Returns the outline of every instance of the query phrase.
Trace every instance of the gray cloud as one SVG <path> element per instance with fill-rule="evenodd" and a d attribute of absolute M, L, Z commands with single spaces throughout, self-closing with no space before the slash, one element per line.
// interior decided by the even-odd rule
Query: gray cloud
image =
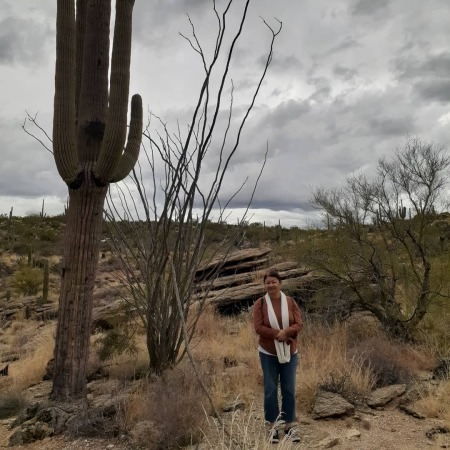
<path fill-rule="evenodd" d="M 444 144 L 449 142 L 448 121 L 450 93 L 450 37 L 448 0 L 378 0 L 316 0 L 307 2 L 252 0 L 245 29 L 229 74 L 235 84 L 233 132 L 244 113 L 262 66 L 270 36 L 260 17 L 275 25 L 274 16 L 283 21 L 283 29 L 276 42 L 273 62 L 242 136 L 239 148 L 229 167 L 221 198 L 228 198 L 248 176 L 248 182 L 231 206 L 238 209 L 246 205 L 268 144 L 270 153 L 253 202 L 253 211 L 264 211 L 264 219 L 256 213 L 254 220 L 263 221 L 267 217 L 287 216 L 292 224 L 303 221 L 313 213 L 309 204 L 311 189 L 316 186 L 336 186 L 355 171 L 373 172 L 378 158 L 402 146 L 408 134 Z M 52 158 L 19 130 L 24 110 L 41 111 L 46 129 L 50 132 L 52 114 L 55 2 L 0 0 L 1 19 L 0 38 L 0 82 L 7 87 L 0 91 L 0 101 L 4 106 L 0 123 L 0 147 L 2 151 L 2 175 L 0 183 L 0 205 L 9 205 L 13 198 L 22 205 L 32 197 L 28 210 L 34 209 L 44 196 L 65 199 L 66 188 L 56 172 Z M 144 102 L 176 131 L 177 119 L 184 133 L 195 103 L 202 80 L 201 59 L 179 35 L 179 31 L 188 34 L 192 31 L 186 16 L 188 12 L 209 58 L 214 47 L 217 23 L 210 0 L 136 1 L 134 16 L 131 90 L 142 94 Z M 219 132 L 212 140 L 211 152 L 203 167 L 202 182 L 210 180 L 217 163 L 218 147 L 222 136 Z M 230 30 L 237 25 L 243 0 L 236 0 L 227 22 Z M 230 91 L 228 83 L 218 127 L 223 131 Z M 226 1 L 217 0 L 218 9 L 222 9 Z"/>
<path fill-rule="evenodd" d="M 271 72 L 277 72 L 290 71 L 297 72 L 303 69 L 304 65 L 299 58 L 292 54 L 284 56 L 278 56 L 276 53 L 271 64 Z M 258 62 L 260 66 L 265 65 L 266 61 L 266 57 L 262 56 Z"/>
<path fill-rule="evenodd" d="M 290 123 L 294 121 L 295 122 L 301 120 L 302 116 L 308 113 L 309 109 L 310 108 L 308 104 L 302 101 L 292 99 L 282 103 L 272 110 L 269 114 L 270 115 L 264 119 L 271 124 L 270 126 L 279 130 L 285 127 L 289 126 Z"/>
<path fill-rule="evenodd" d="M 328 49 L 322 56 L 326 57 L 327 56 L 341 52 L 356 48 L 360 46 L 361 44 L 352 36 L 347 36 L 344 38 L 339 42 L 335 45 Z"/>
<path fill-rule="evenodd" d="M 368 126 L 372 134 L 377 134 L 383 136 L 406 136 L 414 126 L 414 119 L 410 115 L 403 117 L 390 117 L 374 118 L 369 121 Z"/>
<path fill-rule="evenodd" d="M 358 76 L 358 71 L 356 68 L 350 67 L 345 66 L 338 63 L 333 66 L 333 74 L 338 77 L 345 81 L 350 81 L 354 79 L 354 78 Z"/>
<path fill-rule="evenodd" d="M 150 7 L 144 2 L 136 2 L 133 17 L 133 35 L 138 44 L 146 46 L 150 45 L 161 52 L 173 49 L 175 44 L 181 42 L 180 32 L 189 37 L 191 36 L 191 27 L 188 16 L 190 17 L 202 44 L 204 41 L 203 37 L 216 27 L 217 23 L 211 1 L 207 0 L 186 0 L 174 1 L 158 0 L 154 6 Z M 220 6 L 222 2 L 218 2 L 219 14 L 221 10 Z M 205 16 L 208 16 L 210 20 L 204 20 Z"/>
<path fill-rule="evenodd" d="M 401 82 L 406 82 L 412 86 L 413 93 L 421 100 L 436 101 L 442 103 L 447 103 L 450 99 L 450 52 L 446 51 L 438 53 L 426 55 L 417 55 L 411 54 L 393 61 L 393 65 L 397 79 Z"/>
<path fill-rule="evenodd" d="M 9 16 L 0 21 L 0 64 L 4 65 L 19 64 L 35 67 L 48 62 L 48 57 L 49 47 L 54 39 L 54 33 L 49 25 L 40 23 L 28 18 L 24 19 L 16 17 Z"/>
<path fill-rule="evenodd" d="M 384 10 L 390 5 L 390 0 L 357 0 L 351 9 L 352 14 L 357 15 L 368 15 L 373 16 L 373 15 L 381 12 L 384 13 Z"/>
<path fill-rule="evenodd" d="M 434 77 L 449 78 L 450 74 L 450 52 L 440 52 L 442 53 L 421 56 L 420 60 L 417 56 L 406 58 L 401 58 L 395 61 L 394 62 L 395 70 L 397 71 L 399 79 L 411 79 L 427 77 Z"/>
<path fill-rule="evenodd" d="M 432 79 L 420 81 L 414 85 L 414 89 L 420 98 L 426 100 L 433 101 L 437 101 L 443 103 L 448 103 L 450 100 L 450 78 L 445 80 L 441 79 Z"/>

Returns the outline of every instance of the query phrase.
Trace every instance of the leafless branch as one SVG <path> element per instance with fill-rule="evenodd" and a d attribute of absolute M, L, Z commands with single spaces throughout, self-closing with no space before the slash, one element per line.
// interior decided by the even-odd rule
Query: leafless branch
<path fill-rule="evenodd" d="M 225 86 L 228 82 L 230 64 L 247 16 L 249 0 L 245 4 L 239 24 L 231 39 L 230 47 L 223 49 L 227 30 L 227 16 L 232 0 L 220 16 L 214 2 L 214 12 L 219 24 L 215 47 L 210 64 L 198 39 L 193 22 L 188 18 L 192 31 L 192 38 L 182 36 L 201 57 L 205 73 L 198 97 L 185 133 L 178 122 L 174 134 L 162 119 L 151 113 L 144 134 L 147 140 L 143 153 L 146 166 L 139 164 L 139 172 L 135 170 L 132 179 L 136 193 L 119 188 L 116 200 L 110 196 L 108 218 L 114 231 L 112 241 L 126 269 L 130 298 L 135 301 L 147 326 L 147 338 L 151 369 L 157 372 L 180 361 L 189 349 L 188 343 L 194 335 L 197 322 L 206 305 L 207 294 L 217 273 L 220 269 L 220 263 L 210 274 L 211 282 L 199 296 L 195 292 L 195 279 L 198 268 L 220 254 L 224 262 L 242 233 L 242 229 L 267 159 L 267 147 L 240 225 L 234 228 L 206 254 L 206 231 L 213 209 L 219 205 L 219 222 L 225 216 L 226 210 L 247 181 L 243 182 L 225 201 L 219 199 L 224 177 L 239 146 L 243 128 L 254 105 L 272 58 L 275 39 L 281 29 L 275 31 L 264 22 L 272 34 L 264 68 L 255 85 L 253 93 L 244 115 L 237 123 L 235 136 L 230 136 L 233 122 L 234 86 L 231 80 L 230 102 L 227 112 L 225 127 L 221 130 L 218 120 L 222 107 Z M 218 162 L 212 171 L 211 180 L 207 182 L 202 176 L 206 158 L 213 149 L 218 152 Z M 191 314 L 188 327 L 184 322 L 195 302 L 196 313 Z M 120 221 L 120 210 L 126 211 L 126 219 Z M 211 81 L 215 72 L 216 85 Z"/>
<path fill-rule="evenodd" d="M 21 126 L 24 132 L 30 136 L 38 142 L 49 152 L 53 154 L 52 150 L 49 146 L 45 144 L 45 142 L 27 129 L 27 121 L 33 124 L 44 136 L 52 145 L 53 141 L 43 127 L 38 123 L 37 119 L 38 113 L 33 116 L 27 111 L 25 111 L 27 116 Z"/>

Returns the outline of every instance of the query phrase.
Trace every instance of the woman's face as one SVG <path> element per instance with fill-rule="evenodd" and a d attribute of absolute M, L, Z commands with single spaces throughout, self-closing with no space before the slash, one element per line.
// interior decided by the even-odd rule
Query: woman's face
<path fill-rule="evenodd" d="M 265 287 L 271 298 L 278 298 L 281 290 L 281 282 L 275 277 L 269 276 L 265 279 L 264 283 Z"/>

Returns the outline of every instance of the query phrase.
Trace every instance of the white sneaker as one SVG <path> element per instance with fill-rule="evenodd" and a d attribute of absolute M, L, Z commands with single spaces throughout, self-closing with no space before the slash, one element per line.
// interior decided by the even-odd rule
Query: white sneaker
<path fill-rule="evenodd" d="M 269 443 L 274 444 L 279 443 L 280 439 L 278 430 L 275 428 L 271 428 L 269 431 Z"/>
<path fill-rule="evenodd" d="M 285 436 L 290 442 L 297 443 L 301 441 L 300 436 L 298 431 L 296 427 L 294 426 L 292 426 L 286 430 L 285 431 Z"/>

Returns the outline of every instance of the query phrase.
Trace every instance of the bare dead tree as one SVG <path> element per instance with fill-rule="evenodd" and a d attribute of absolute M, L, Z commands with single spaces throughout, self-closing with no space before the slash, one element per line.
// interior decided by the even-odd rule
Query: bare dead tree
<path fill-rule="evenodd" d="M 379 161 L 377 178 L 373 181 L 362 175 L 350 177 L 343 189 L 318 189 L 313 193 L 312 203 L 323 211 L 333 224 L 333 233 L 311 251 L 308 256 L 311 263 L 345 283 L 354 293 L 358 307 L 374 314 L 389 332 L 397 336 L 411 338 L 426 314 L 431 302 L 448 294 L 448 288 L 445 284 L 445 275 L 439 267 L 433 266 L 434 235 L 431 231 L 435 216 L 434 212 L 442 209 L 449 177 L 450 158 L 445 148 L 422 142 L 418 139 L 411 139 L 391 160 L 384 158 Z M 406 219 L 404 203 L 413 211 L 411 219 Z"/>
<path fill-rule="evenodd" d="M 200 56 L 204 71 L 204 78 L 193 113 L 184 135 L 179 127 L 175 133 L 171 133 L 166 125 L 156 117 L 160 129 L 153 134 L 151 119 L 144 133 L 148 147 L 145 152 L 146 158 L 133 173 L 132 184 L 117 189 L 117 198 L 108 197 L 107 217 L 112 229 L 112 242 L 123 263 L 123 279 L 131 298 L 146 329 L 150 370 L 158 373 L 183 358 L 187 349 L 181 328 L 185 320 L 188 324 L 188 340 L 192 339 L 198 319 L 204 307 L 205 292 L 201 295 L 194 291 L 195 274 L 201 263 L 205 262 L 205 230 L 214 208 L 219 208 L 218 221 L 224 221 L 230 201 L 241 191 L 246 179 L 225 202 L 221 202 L 219 197 L 228 168 L 239 147 L 242 133 L 272 59 L 274 43 L 282 27 L 281 21 L 276 31 L 265 22 L 271 37 L 265 64 L 243 116 L 236 120 L 233 105 L 234 88 L 229 79 L 229 67 L 246 20 L 249 0 L 245 4 L 238 28 L 231 40 L 231 46 L 226 50 L 224 43 L 228 28 L 226 20 L 232 0 L 227 6 L 221 16 L 214 5 L 214 12 L 218 22 L 216 42 L 210 64 L 198 39 L 192 22 L 192 37 L 183 36 Z M 227 236 L 209 255 L 209 259 L 219 253 L 225 258 L 232 245 L 234 236 Z M 211 155 L 217 163 L 208 184 L 201 177 L 206 158 Z M 219 115 L 223 112 L 224 90 L 227 85 L 231 86 L 230 100 L 227 105 L 225 125 L 219 126 Z M 264 155 L 261 169 L 248 200 L 250 204 L 265 163 Z M 182 306 L 182 314 L 177 304 L 177 294 Z M 150 171 L 150 181 L 146 182 L 145 174 Z M 219 80 L 216 85 L 211 81 L 214 75 Z M 161 166 L 163 175 L 159 177 L 158 170 Z M 197 307 L 194 312 L 192 307 L 195 302 Z"/>

